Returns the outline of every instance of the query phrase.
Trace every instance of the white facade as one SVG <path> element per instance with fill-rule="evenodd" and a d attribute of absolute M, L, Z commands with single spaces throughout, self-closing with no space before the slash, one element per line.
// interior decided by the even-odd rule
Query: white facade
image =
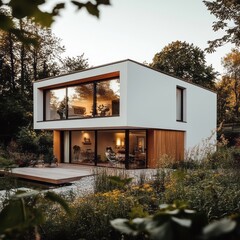
<path fill-rule="evenodd" d="M 75 73 L 39 81 L 34 83 L 34 129 L 64 130 L 91 129 L 147 129 L 176 130 L 185 132 L 185 149 L 191 148 L 198 144 L 201 144 L 202 140 L 209 137 L 216 127 L 216 94 L 211 91 L 171 76 L 167 75 L 135 62 L 131 60 L 127 60 L 85 70 Z M 119 72 L 120 82 L 120 111 L 119 116 L 111 117 L 104 117 L 68 120 L 44 121 L 44 89 L 49 88 L 53 88 L 62 84 L 69 84 L 73 81 L 89 78 L 95 76 L 112 73 L 113 72 Z M 177 87 L 184 89 L 183 108 L 183 122 L 176 121 L 176 91 Z"/>

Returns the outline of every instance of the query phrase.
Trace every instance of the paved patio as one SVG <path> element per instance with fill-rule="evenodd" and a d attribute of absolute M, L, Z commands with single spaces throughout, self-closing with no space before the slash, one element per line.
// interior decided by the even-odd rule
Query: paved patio
<path fill-rule="evenodd" d="M 12 176 L 20 178 L 49 183 L 54 184 L 61 184 L 79 180 L 83 177 L 89 176 L 93 175 L 93 167 L 89 166 L 83 166 L 71 164 L 61 164 L 57 167 L 33 167 L 17 168 L 13 168 L 11 174 Z"/>

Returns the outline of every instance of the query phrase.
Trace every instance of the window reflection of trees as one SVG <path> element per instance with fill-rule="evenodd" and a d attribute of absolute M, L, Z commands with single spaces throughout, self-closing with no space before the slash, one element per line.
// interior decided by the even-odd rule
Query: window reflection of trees
<path fill-rule="evenodd" d="M 106 81 L 102 81 L 97 83 L 97 93 L 96 95 L 97 99 L 96 108 L 97 106 L 96 112 L 98 116 L 104 116 L 119 115 L 119 109 L 120 89 L 120 83 L 119 79 L 113 79 L 115 80 Z"/>
<path fill-rule="evenodd" d="M 69 102 L 68 100 L 69 110 L 69 118 L 73 118 L 86 117 L 92 116 L 93 96 L 93 84 L 86 84 L 82 85 L 73 87 L 69 87 L 68 90 Z"/>
<path fill-rule="evenodd" d="M 101 81 L 99 82 L 82 84 L 77 86 L 70 87 L 58 89 L 48 90 L 46 93 L 46 120 L 50 120 L 72 118 L 80 118 L 98 116 L 113 116 L 119 115 L 120 86 L 120 79 L 114 79 L 112 80 Z M 95 87 L 96 85 L 96 94 L 95 91 Z M 94 93 L 97 95 L 94 97 Z"/>
<path fill-rule="evenodd" d="M 48 94 L 51 96 L 49 96 L 50 112 L 50 117 L 47 117 L 51 120 L 58 119 L 66 119 L 66 89 L 64 88 L 65 89 L 50 90 Z"/>

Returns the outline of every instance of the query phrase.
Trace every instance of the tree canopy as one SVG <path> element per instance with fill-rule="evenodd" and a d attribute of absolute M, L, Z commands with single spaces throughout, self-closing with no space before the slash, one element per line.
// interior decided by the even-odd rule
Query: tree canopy
<path fill-rule="evenodd" d="M 84 58 L 84 54 L 82 54 L 82 55 L 74 57 L 67 57 L 62 60 L 61 61 L 62 64 L 61 68 L 61 72 L 62 74 L 67 73 L 74 71 L 76 71 L 84 69 L 89 68 L 89 66 L 88 59 L 86 59 Z"/>
<path fill-rule="evenodd" d="M 223 60 L 223 65 L 226 72 L 222 77 L 222 79 L 216 84 L 218 95 L 218 120 L 219 122 L 223 121 L 228 122 L 240 122 L 240 117 L 239 113 L 240 109 L 240 51 L 237 49 L 233 49 L 230 53 L 225 56 Z"/>
<path fill-rule="evenodd" d="M 239 47 L 240 45 L 240 1 L 238 0 L 215 0 L 213 1 L 203 1 L 207 8 L 213 16 L 214 15 L 217 19 L 217 21 L 214 21 L 212 27 L 214 32 L 215 31 L 219 31 L 223 30 L 225 33 L 222 37 L 211 41 L 208 41 L 209 46 L 207 49 L 208 52 L 214 52 L 217 47 L 219 47 L 228 42 L 232 43 Z"/>
<path fill-rule="evenodd" d="M 197 47 L 192 44 L 186 42 L 176 41 L 171 43 L 166 46 L 158 53 L 156 53 L 150 66 L 159 70 L 187 80 L 194 83 L 201 85 L 205 87 L 213 88 L 216 75 L 216 73 L 213 69 L 211 65 L 207 67 L 206 63 L 204 51 Z"/>
<path fill-rule="evenodd" d="M 23 126 L 27 126 L 32 124 L 32 103 L 33 93 L 32 82 L 39 79 L 58 75 L 61 73 L 86 68 L 88 67 L 88 63 L 83 54 L 75 58 L 66 58 L 62 60 L 61 54 L 65 51 L 65 47 L 61 44 L 61 40 L 52 34 L 51 30 L 25 18 L 21 20 L 14 19 L 15 25 L 24 32 L 25 30 L 38 37 L 38 45 L 30 45 L 19 40 L 14 34 L 0 30 L 0 117 L 0 141 L 7 143 L 9 141 L 16 136 L 18 132 Z"/>
<path fill-rule="evenodd" d="M 64 9 L 67 2 L 67 0 L 61 0 L 61 2 L 56 4 L 50 11 L 43 11 L 41 7 L 52 1 L 48 0 L 34 0 L 36 1 L 28 0 L 14 0 L 4 1 L 0 0 L 0 30 L 8 32 L 16 36 L 19 40 L 30 43 L 36 44 L 37 42 L 36 36 L 35 36 L 30 32 L 25 29 L 19 29 L 15 24 L 14 19 L 21 20 L 25 18 L 31 18 L 35 23 L 39 24 L 44 27 L 50 27 L 54 21 L 56 16 L 60 16 L 60 11 Z M 71 3 L 76 6 L 77 10 L 86 9 L 88 13 L 94 16 L 99 17 L 99 5 L 110 5 L 110 0 L 100 0 L 90 1 L 84 2 L 76 0 L 72 0 Z M 11 11 L 5 11 L 9 9 Z"/>

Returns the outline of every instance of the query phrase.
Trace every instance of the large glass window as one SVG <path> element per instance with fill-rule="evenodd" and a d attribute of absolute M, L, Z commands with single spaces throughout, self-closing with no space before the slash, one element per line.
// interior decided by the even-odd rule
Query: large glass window
<path fill-rule="evenodd" d="M 48 120 L 66 119 L 67 115 L 67 111 L 66 92 L 66 88 L 62 88 L 60 89 L 50 90 L 46 91 L 46 115 L 45 119 Z"/>
<path fill-rule="evenodd" d="M 109 80 L 90 83 L 86 83 L 74 86 L 71 86 L 64 88 L 48 90 L 45 91 L 45 120 L 71 119 L 78 118 L 98 117 L 111 116 L 119 116 L 120 96 L 120 83 L 119 79 L 113 79 Z"/>
<path fill-rule="evenodd" d="M 92 117 L 93 115 L 93 85 L 92 83 L 90 84 L 84 84 L 79 86 L 69 87 L 67 88 L 68 98 L 68 118 L 77 118 Z"/>
<path fill-rule="evenodd" d="M 142 168 L 146 167 L 146 148 L 147 150 L 146 141 L 146 131 L 140 130 L 130 130 L 129 133 L 129 168 Z"/>
<path fill-rule="evenodd" d="M 71 162 L 74 163 L 79 163 L 83 164 L 94 165 L 95 155 L 95 151 L 94 153 L 95 147 L 95 138 L 94 131 L 72 131 L 71 138 Z"/>
<path fill-rule="evenodd" d="M 98 154 L 98 161 L 97 165 L 100 166 L 107 166 L 121 168 L 125 168 L 125 131 L 123 130 L 101 130 L 103 131 L 98 131 L 97 135 L 98 139 L 98 145 L 97 147 L 98 151 L 97 156 Z"/>
<path fill-rule="evenodd" d="M 79 131 L 71 131 L 71 145 L 70 149 L 71 155 L 71 162 L 76 163 L 101 166 L 107 167 L 122 168 L 128 168 L 132 169 L 139 168 L 146 168 L 147 148 L 146 137 L 147 133 L 146 130 L 94 130 L 96 131 L 86 130 L 82 131 L 78 130 Z"/>
<path fill-rule="evenodd" d="M 119 110 L 120 90 L 120 84 L 119 79 L 113 79 L 115 80 L 102 81 L 97 83 L 96 102 L 96 115 L 99 116 L 112 116 L 119 115 Z"/>

